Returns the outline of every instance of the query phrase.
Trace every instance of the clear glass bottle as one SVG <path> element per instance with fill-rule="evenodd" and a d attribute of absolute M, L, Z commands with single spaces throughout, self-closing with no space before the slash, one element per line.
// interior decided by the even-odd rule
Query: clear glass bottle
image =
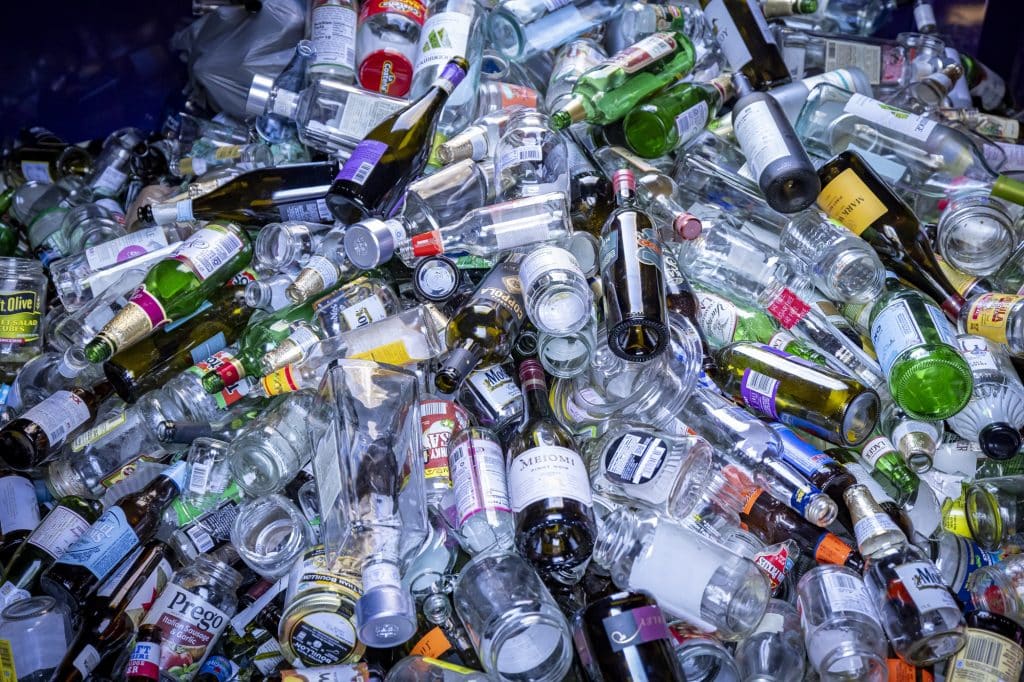
<path fill-rule="evenodd" d="M 513 105 L 482 114 L 462 130 L 438 146 L 436 153 L 439 161 L 446 165 L 468 159 L 482 161 L 493 157 L 499 141 L 508 129 L 514 115 L 526 108 L 519 105 Z"/>
<path fill-rule="evenodd" d="M 968 580 L 967 588 L 976 608 L 1005 616 L 1019 622 L 1024 615 L 1024 576 L 1024 554 L 1010 556 L 999 562 L 975 571 Z"/>
<path fill-rule="evenodd" d="M 737 665 L 744 680 L 756 680 L 760 682 L 801 682 L 804 678 L 804 664 L 806 657 L 798 612 L 791 603 L 777 599 L 771 599 L 765 614 L 754 633 L 739 643 L 735 654 Z"/>
<path fill-rule="evenodd" d="M 498 198 L 505 200 L 560 191 L 568 196 L 567 147 L 562 134 L 550 129 L 548 117 L 534 110 L 522 109 L 513 114 L 509 121 L 507 130 L 498 142 L 494 152 L 495 166 L 495 185 Z"/>
<path fill-rule="evenodd" d="M 297 558 L 310 548 L 314 540 L 312 529 L 300 510 L 292 501 L 281 495 L 273 494 L 244 502 L 239 508 L 231 529 L 231 542 L 242 560 L 262 577 L 272 580 L 279 579 L 290 571 Z"/>
<path fill-rule="evenodd" d="M 460 543 L 467 552 L 474 556 L 491 551 L 506 552 L 513 550 L 515 529 L 513 515 L 509 500 L 504 451 L 495 434 L 489 428 L 469 427 L 456 432 L 450 443 L 448 460 L 458 517 L 456 527 Z"/>
<path fill-rule="evenodd" d="M 350 83 L 355 79 L 355 44 L 357 21 L 357 14 L 354 4 L 348 0 L 313 0 L 308 15 L 307 35 L 315 52 L 315 59 L 308 65 L 308 73 L 316 79 L 331 78 Z"/>
<path fill-rule="evenodd" d="M 993 551 L 1012 537 L 1024 530 L 1024 520 L 1018 512 L 1024 496 L 1024 478 L 1012 475 L 978 480 L 967 486 L 964 508 L 967 525 L 971 537 L 984 549 Z"/>
<path fill-rule="evenodd" d="M 937 228 L 936 245 L 938 252 L 946 262 L 962 272 L 978 276 L 994 275 L 1010 257 L 1021 238 L 1017 224 L 1004 203 L 985 195 L 973 193 L 952 197 L 940 217 Z"/>
<path fill-rule="evenodd" d="M 596 66 L 608 57 L 601 45 L 590 37 L 580 37 L 563 45 L 557 52 L 544 97 L 544 105 L 547 111 L 555 111 L 564 106 L 571 97 L 572 87 L 583 73 Z M 623 21 L 636 15 L 626 12 L 621 15 Z M 624 48 L 636 41 L 629 41 L 621 46 Z M 649 6 L 644 3 L 643 8 L 655 9 L 653 5 Z M 657 9 L 663 9 L 659 5 Z"/>
<path fill-rule="evenodd" d="M 549 4 L 535 0 L 502 0 L 490 13 L 487 24 L 487 32 L 493 46 L 504 56 L 524 60 L 539 53 L 551 50 L 595 28 L 622 12 L 623 4 L 607 0 L 587 0 L 577 5 L 560 6 L 553 3 Z"/>
<path fill-rule="evenodd" d="M 970 400 L 962 410 L 947 420 L 949 427 L 963 438 L 978 442 L 982 450 L 988 457 L 999 460 L 1006 460 L 1016 455 L 1022 445 L 1021 430 L 1024 426 L 1024 387 L 1005 350 L 983 337 L 962 334 L 957 337 L 958 348 L 971 369 L 974 384 Z"/>
<path fill-rule="evenodd" d="M 591 319 L 594 302 L 590 286 L 574 256 L 568 251 L 556 246 L 542 246 L 533 250 L 521 261 L 519 274 L 522 285 L 527 315 L 540 332 L 560 336 L 572 335 L 582 330 Z"/>
<path fill-rule="evenodd" d="M 590 365 L 597 348 L 597 340 L 598 328 L 595 311 L 586 324 L 578 333 L 561 336 L 557 336 L 542 332 L 538 333 L 536 355 L 547 373 L 555 378 L 568 379 L 581 375 Z"/>

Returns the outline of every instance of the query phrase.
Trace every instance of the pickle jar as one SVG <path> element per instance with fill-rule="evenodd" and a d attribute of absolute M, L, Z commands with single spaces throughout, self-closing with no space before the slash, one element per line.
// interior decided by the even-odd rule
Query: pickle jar
<path fill-rule="evenodd" d="M 0 257 L 0 372 L 12 374 L 24 363 L 42 352 L 42 321 L 45 310 L 47 279 L 40 261 L 32 259 Z"/>

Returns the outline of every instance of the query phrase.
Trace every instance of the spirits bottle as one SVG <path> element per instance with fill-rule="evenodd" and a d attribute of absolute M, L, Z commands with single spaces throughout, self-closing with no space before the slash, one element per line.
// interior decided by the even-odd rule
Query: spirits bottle
<path fill-rule="evenodd" d="M 392 114 L 370 131 L 354 150 L 337 175 L 327 195 L 327 204 L 334 216 L 343 222 L 350 223 L 366 215 L 390 214 L 399 201 L 405 188 L 424 169 L 439 116 L 449 95 L 465 77 L 469 67 L 465 59 L 458 57 L 449 62 L 427 92 L 421 98 Z"/>
<path fill-rule="evenodd" d="M 867 438 L 877 419 L 880 401 L 874 391 L 843 375 L 792 356 L 769 346 L 737 342 L 722 349 L 716 353 L 717 372 L 715 376 L 724 392 L 761 415 L 801 428 L 836 445 L 857 446 Z"/>
<path fill-rule="evenodd" d="M 559 131 L 581 121 L 604 124 L 620 120 L 636 105 L 650 95 L 687 75 L 693 68 L 695 61 L 694 48 L 688 37 L 681 32 L 664 32 L 654 34 L 629 47 L 581 75 L 572 88 L 572 98 L 551 115 L 551 126 Z"/>
<path fill-rule="evenodd" d="M 955 332 L 941 311 L 925 296 L 900 284 L 896 278 L 888 278 L 885 293 L 873 307 L 870 319 L 872 343 L 887 381 L 890 394 L 895 402 L 912 417 L 928 420 L 940 420 L 953 416 L 965 406 L 970 398 L 973 383 L 969 366 L 957 350 Z"/>
<path fill-rule="evenodd" d="M 845 497 L 857 530 L 856 534 L 859 547 L 866 560 L 864 575 L 866 585 L 881 618 L 884 629 L 896 653 L 910 665 L 927 666 L 947 658 L 961 649 L 966 641 L 963 616 L 955 600 L 935 566 L 920 549 L 908 542 L 906 537 L 875 501 L 866 487 L 855 485 L 846 492 Z"/>
<path fill-rule="evenodd" d="M 553 192 L 569 193 L 568 178 L 567 147 L 564 135 L 551 129 L 548 117 L 532 109 L 519 109 L 510 118 L 507 129 L 494 149 L 496 194 L 499 199 L 506 200 Z"/>
<path fill-rule="evenodd" d="M 685 145 L 707 126 L 710 121 L 717 117 L 721 108 L 732 97 L 732 77 L 727 75 L 714 79 L 709 83 L 680 83 L 643 102 L 628 113 L 623 121 L 623 129 L 631 150 L 645 158 L 657 158 Z"/>
<path fill-rule="evenodd" d="M 843 493 L 857 481 L 852 474 L 827 454 L 800 437 L 790 428 L 778 423 L 770 423 L 770 427 L 780 438 L 783 444 L 782 461 L 804 476 L 807 480 L 835 501 L 838 509 L 837 519 L 845 528 L 853 529 L 843 501 Z"/>
<path fill-rule="evenodd" d="M 346 82 L 352 82 L 355 75 L 355 43 L 357 20 L 357 13 L 353 3 L 348 0 L 314 0 L 309 11 L 309 23 L 307 29 L 307 36 L 312 43 L 314 58 L 307 71 L 318 81 L 331 78 Z"/>
<path fill-rule="evenodd" d="M 151 267 L 141 285 L 132 295 L 127 305 L 121 309 L 85 347 L 86 357 L 93 363 L 103 362 L 119 351 L 131 346 L 158 328 L 195 312 L 212 292 L 248 264 L 252 252 L 250 240 L 243 229 L 233 224 L 210 223 L 180 244 L 175 253 Z"/>
<path fill-rule="evenodd" d="M 526 360 L 520 364 L 519 372 L 526 408 L 523 421 L 508 446 L 507 461 L 510 504 L 515 515 L 517 550 L 535 566 L 542 576 L 558 583 L 573 584 L 579 581 L 590 558 L 596 533 L 590 485 L 585 463 L 576 451 L 572 435 L 553 418 L 548 401 L 548 392 L 542 368 L 536 360 Z"/>
<path fill-rule="evenodd" d="M 246 224 L 311 219 L 321 222 L 331 222 L 331 216 L 324 208 L 322 202 L 337 168 L 336 162 L 316 162 L 262 168 L 243 173 L 212 190 L 193 198 L 186 198 L 170 203 L 157 203 L 139 207 L 138 218 L 142 223 L 162 225 L 170 223 L 200 220 L 231 221 Z"/>
<path fill-rule="evenodd" d="M 5 404 L 17 412 L 22 412 L 40 403 L 55 392 L 76 387 L 88 387 L 102 378 L 102 367 L 87 362 L 80 346 L 73 346 L 62 353 L 47 351 L 23 364 L 10 384 Z"/>
<path fill-rule="evenodd" d="M 613 179 L 618 205 L 602 229 L 601 262 L 601 276 L 605 294 L 605 312 L 609 348 L 622 359 L 640 362 L 650 360 L 663 352 L 668 344 L 667 313 L 661 244 L 650 217 L 636 207 L 636 182 L 632 171 L 622 170 L 615 173 Z"/>
<path fill-rule="evenodd" d="M 700 0 L 706 21 L 714 26 L 717 40 L 728 64 L 734 73 L 741 73 L 751 84 L 754 89 L 761 90 L 788 83 L 790 75 L 764 14 L 756 0 Z"/>
<path fill-rule="evenodd" d="M 584 0 L 573 9 L 562 6 L 518 0 L 502 0 L 488 16 L 487 31 L 490 44 L 506 58 L 526 60 L 536 55 L 556 48 L 598 27 L 621 13 L 623 8 L 621 3 L 608 0 Z"/>
<path fill-rule="evenodd" d="M 302 91 L 306 84 L 308 72 L 316 56 L 316 45 L 311 40 L 301 40 L 296 44 L 293 56 L 286 66 L 272 81 L 272 90 Z M 289 118 L 272 111 L 258 111 L 254 124 L 255 129 L 261 139 L 270 144 L 279 144 L 296 135 L 295 123 Z M 251 108 L 247 100 L 247 109 Z"/>
<path fill-rule="evenodd" d="M 582 75 L 608 58 L 607 54 L 599 42 L 585 36 L 568 42 L 558 49 L 544 95 L 544 108 L 548 111 L 555 111 L 561 108 L 571 99 L 573 87 Z M 630 40 L 624 44 L 623 48 L 640 40 L 643 36 L 639 36 L 634 40 Z M 629 13 L 624 12 L 620 17 L 626 17 Z M 660 30 L 668 30 L 667 25 Z"/>
<path fill-rule="evenodd" d="M 481 115 L 470 124 L 438 146 L 436 154 L 440 163 L 446 165 L 467 159 L 482 161 L 493 156 L 499 140 L 508 129 L 514 114 L 523 109 L 521 106 L 515 105 Z"/>
<path fill-rule="evenodd" d="M 966 333 L 981 336 L 996 343 L 1004 344 L 1014 357 L 1024 357 L 1024 335 L 1022 331 L 1023 307 L 1024 295 L 993 293 L 984 293 L 971 298 L 961 311 L 958 324 Z"/>

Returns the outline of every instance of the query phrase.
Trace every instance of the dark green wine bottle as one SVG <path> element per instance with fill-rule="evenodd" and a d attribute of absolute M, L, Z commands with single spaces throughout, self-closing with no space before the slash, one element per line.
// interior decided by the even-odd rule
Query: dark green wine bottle
<path fill-rule="evenodd" d="M 427 162 L 438 118 L 449 95 L 464 78 L 468 69 L 468 63 L 463 57 L 454 57 L 445 67 L 427 92 L 419 99 L 391 115 L 370 131 L 354 150 L 339 172 L 327 196 L 327 204 L 336 218 L 348 224 L 368 215 L 387 216 L 403 196 L 406 185 L 421 173 Z"/>

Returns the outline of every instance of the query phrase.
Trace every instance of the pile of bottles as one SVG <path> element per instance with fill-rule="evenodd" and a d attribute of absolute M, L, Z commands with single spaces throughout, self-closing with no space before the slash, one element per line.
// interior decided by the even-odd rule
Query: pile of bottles
<path fill-rule="evenodd" d="M 495 0 L 365 0 L 311 0 L 307 35 L 280 74 L 253 77 L 244 120 L 187 103 L 156 132 L 122 129 L 91 143 L 69 144 L 40 127 L 22 131 L 0 160 L 0 680 L 516 682 L 897 680 L 1016 681 L 1024 668 L 1024 189 L 1024 133 L 1003 79 L 944 38 L 928 0 Z M 918 30 L 891 40 L 869 37 L 893 13 L 912 11 Z"/>

